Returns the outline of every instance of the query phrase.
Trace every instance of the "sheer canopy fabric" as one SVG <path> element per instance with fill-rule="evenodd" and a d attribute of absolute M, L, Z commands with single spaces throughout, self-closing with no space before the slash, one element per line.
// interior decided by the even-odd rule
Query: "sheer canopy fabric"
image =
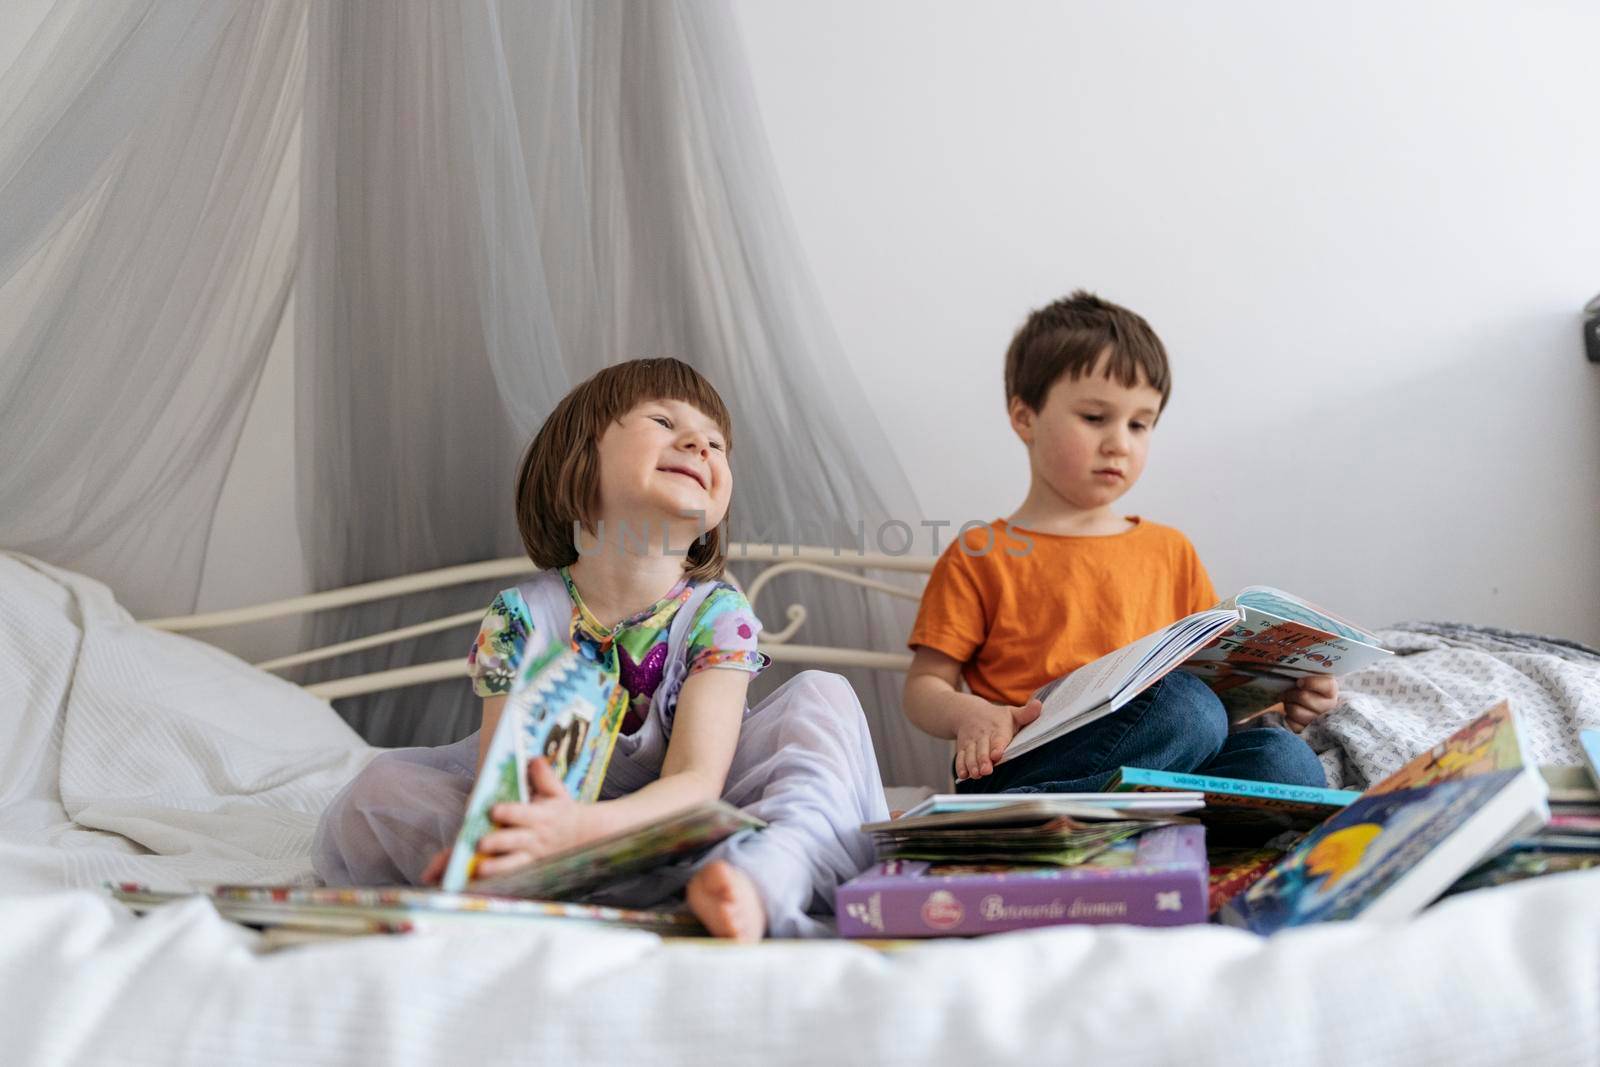
<path fill-rule="evenodd" d="M 269 345 L 293 293 L 299 527 L 317 589 L 521 551 L 510 512 L 516 461 L 529 436 L 568 387 L 611 361 L 670 353 L 693 363 L 721 390 L 735 416 L 733 537 L 817 540 L 840 528 L 871 533 L 891 518 L 916 525 L 917 503 L 831 329 L 801 255 L 764 138 L 731 7 L 725 2 L 250 3 L 154 0 L 110 5 L 61 2 L 0 83 L 0 397 L 0 449 L 17 460 L 0 477 L 0 543 L 107 579 L 140 615 L 192 610 L 211 514 Z M 378 744 L 441 743 L 472 729 L 478 712 L 465 685 L 443 683 L 351 702 L 340 711 Z M 811 610 L 802 641 L 892 648 L 908 619 L 852 587 L 792 576 L 773 583 L 764 611 L 802 598 Z M 947 772 L 941 745 L 916 735 L 898 712 L 898 677 L 852 676 L 868 707 L 886 781 L 940 783 Z M 318 618 L 312 635 L 320 644 L 488 603 L 481 586 Z M 470 634 L 457 632 L 339 662 L 340 672 L 463 655 Z"/>
<path fill-rule="evenodd" d="M 126 604 L 140 615 L 182 612 L 193 608 L 217 498 L 259 375 L 288 298 L 295 265 L 297 176 L 290 162 L 304 95 L 304 14 L 291 5 L 176 2 L 57 4 L 17 62 L 0 77 L 0 453 L 0 543 L 110 581 Z"/>

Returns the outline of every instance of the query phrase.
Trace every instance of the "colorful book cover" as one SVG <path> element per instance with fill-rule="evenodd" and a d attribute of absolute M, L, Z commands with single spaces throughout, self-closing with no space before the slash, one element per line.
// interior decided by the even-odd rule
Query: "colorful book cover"
<path fill-rule="evenodd" d="M 912 938 L 976 935 L 1052 925 L 1117 923 L 1158 926 L 1203 922 L 1207 915 L 1207 868 L 1204 827 L 1193 824 L 1155 828 L 1113 847 L 1081 865 L 1066 868 L 936 864 L 912 860 L 887 860 L 841 886 L 835 895 L 839 934 L 853 938 Z"/>
<path fill-rule="evenodd" d="M 1286 831 L 1307 831 L 1361 796 L 1357 791 L 1325 789 L 1220 777 L 1121 767 L 1106 786 L 1108 791 L 1152 792 L 1189 791 L 1203 793 L 1206 805 L 1193 815 L 1209 827 L 1212 843 L 1262 843 Z"/>
<path fill-rule="evenodd" d="M 581 898 L 621 879 L 672 863 L 693 859 L 733 834 L 765 828 L 766 823 L 721 800 L 702 803 L 638 828 L 607 837 L 543 859 L 515 871 L 471 883 L 472 892 L 541 899 Z"/>
<path fill-rule="evenodd" d="M 1268 872 L 1286 854 L 1283 848 L 1213 848 L 1208 850 L 1210 865 L 1208 884 L 1208 915 L 1216 915 L 1227 902 L 1248 888 Z"/>
<path fill-rule="evenodd" d="M 1475 775 L 1523 768 L 1526 763 L 1509 702 L 1503 699 L 1426 752 L 1416 757 L 1367 792 L 1371 793 L 1400 791 Z"/>
<path fill-rule="evenodd" d="M 467 810 L 440 885 L 447 891 L 460 891 L 472 879 L 478 860 L 477 843 L 494 828 L 489 814 L 496 804 L 527 801 L 531 795 L 526 771 L 531 760 L 543 755 L 567 790 L 581 802 L 597 798 L 626 707 L 626 693 L 594 663 L 563 642 L 555 642 L 540 657 L 529 656 L 516 674 L 467 805 Z"/>
<path fill-rule="evenodd" d="M 1408 916 L 1429 904 L 1467 870 L 1548 819 L 1543 778 L 1523 765 L 1510 708 L 1502 702 L 1405 766 L 1305 836 L 1271 870 L 1226 905 L 1219 914 L 1223 921 L 1262 933 L 1317 921 Z"/>

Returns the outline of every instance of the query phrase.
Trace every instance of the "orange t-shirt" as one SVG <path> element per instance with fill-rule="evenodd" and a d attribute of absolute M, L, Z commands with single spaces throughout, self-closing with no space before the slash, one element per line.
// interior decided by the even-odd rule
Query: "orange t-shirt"
<path fill-rule="evenodd" d="M 963 664 L 962 674 L 971 692 L 995 703 L 1021 705 L 1043 684 L 1192 613 L 1214 606 L 1218 597 L 1190 541 L 1176 529 L 1128 517 L 1136 525 L 1123 533 L 1105 536 L 1067 536 L 1046 534 L 1011 526 L 1002 520 L 971 529 L 943 553 L 929 577 L 908 644 L 936 649 Z"/>

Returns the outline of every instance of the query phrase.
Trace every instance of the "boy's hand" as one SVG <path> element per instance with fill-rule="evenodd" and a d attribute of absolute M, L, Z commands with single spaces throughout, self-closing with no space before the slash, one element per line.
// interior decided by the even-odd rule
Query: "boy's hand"
<path fill-rule="evenodd" d="M 956 739 L 955 773 L 957 780 L 981 778 L 993 772 L 995 761 L 999 759 L 1018 730 L 1038 718 L 1042 709 L 1041 701 L 1033 699 L 1021 707 L 989 704 L 973 710 L 959 728 Z"/>
<path fill-rule="evenodd" d="M 594 806 L 578 803 L 565 789 L 545 758 L 539 757 L 529 762 L 528 776 L 533 798 L 529 803 L 501 803 L 492 809 L 489 815 L 500 828 L 485 835 L 478 843 L 477 850 L 481 857 L 475 869 L 475 877 L 487 877 L 505 873 L 581 843 L 591 836 L 588 824 Z"/>
<path fill-rule="evenodd" d="M 1295 687 L 1285 693 L 1283 705 L 1285 723 L 1292 731 L 1299 733 L 1333 708 L 1338 701 L 1339 688 L 1337 679 L 1331 676 L 1315 675 L 1300 678 Z"/>

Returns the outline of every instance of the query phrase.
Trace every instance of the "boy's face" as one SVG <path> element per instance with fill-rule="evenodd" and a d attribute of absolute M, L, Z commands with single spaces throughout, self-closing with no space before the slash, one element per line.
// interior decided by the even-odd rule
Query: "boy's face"
<path fill-rule="evenodd" d="M 1137 386 L 1127 387 L 1101 373 L 1104 360 L 1081 378 L 1062 377 L 1051 388 L 1038 412 L 1016 398 L 1010 403 L 1013 428 L 1028 448 L 1033 476 L 1072 510 L 1087 512 L 1107 507 L 1130 489 L 1143 472 L 1151 434 L 1162 403 L 1161 393 L 1141 380 Z"/>

